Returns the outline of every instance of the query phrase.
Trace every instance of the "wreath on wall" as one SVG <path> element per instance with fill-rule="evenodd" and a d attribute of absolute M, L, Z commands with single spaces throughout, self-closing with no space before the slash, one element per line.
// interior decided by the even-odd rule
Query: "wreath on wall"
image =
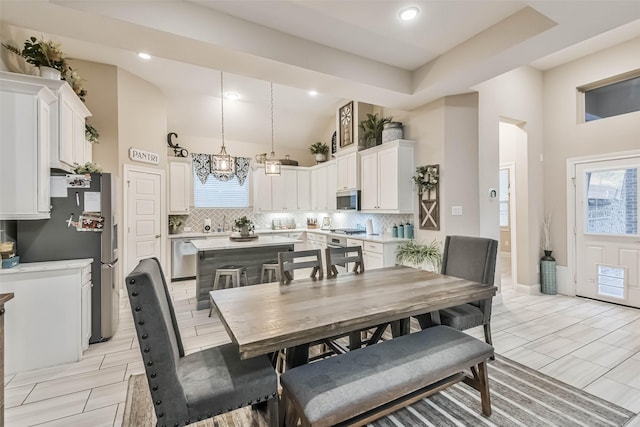
<path fill-rule="evenodd" d="M 439 181 L 439 169 L 438 165 L 427 165 L 423 166 L 416 167 L 416 174 L 412 178 L 418 188 L 418 194 L 421 195 L 426 191 L 429 191 L 435 189 Z"/>

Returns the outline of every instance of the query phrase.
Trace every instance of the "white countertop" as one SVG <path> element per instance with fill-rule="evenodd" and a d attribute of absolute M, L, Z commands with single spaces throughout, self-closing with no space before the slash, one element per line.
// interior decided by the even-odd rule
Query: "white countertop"
<path fill-rule="evenodd" d="M 249 241 L 234 241 L 229 239 L 229 237 L 222 237 L 216 238 L 195 240 L 190 243 L 199 251 L 206 251 L 232 249 L 283 245 L 301 243 L 301 240 L 279 236 L 271 235 L 261 235 L 257 239 Z"/>
<path fill-rule="evenodd" d="M 184 232 L 185 233 L 173 234 L 169 234 L 169 239 L 190 238 L 214 238 L 228 236 L 232 233 L 230 232 Z M 304 232 L 308 229 L 304 229 L 298 228 L 300 229 L 256 229 L 254 233 L 258 235 L 269 234 L 278 234 L 289 233 Z"/>
<path fill-rule="evenodd" d="M 258 235 L 264 235 L 290 233 L 296 233 L 305 232 L 333 236 L 346 237 L 352 239 L 383 243 L 400 243 L 411 239 L 398 238 L 387 235 L 371 235 L 361 234 L 347 235 L 339 233 L 333 233 L 328 230 L 314 229 L 299 228 L 295 229 L 279 229 L 275 230 L 269 229 L 261 229 L 254 231 Z M 187 238 L 200 238 L 215 239 L 229 236 L 231 232 L 221 232 L 223 233 L 213 232 L 208 233 L 200 232 L 185 232 L 187 233 L 173 234 L 168 235 L 170 239 Z"/>
<path fill-rule="evenodd" d="M 393 237 L 385 235 L 378 235 L 356 234 L 348 235 L 340 233 L 335 233 L 328 230 L 313 229 L 305 230 L 310 233 L 321 234 L 330 236 L 345 237 L 349 239 L 353 239 L 367 241 L 383 243 L 398 243 L 405 242 L 411 239 L 408 239 Z"/>
<path fill-rule="evenodd" d="M 31 272 L 50 271 L 63 270 L 75 268 L 82 268 L 89 265 L 94 261 L 90 258 L 88 259 L 79 259 L 55 261 L 25 263 L 21 263 L 15 267 L 6 269 L 0 269 L 0 275 L 23 273 Z"/>

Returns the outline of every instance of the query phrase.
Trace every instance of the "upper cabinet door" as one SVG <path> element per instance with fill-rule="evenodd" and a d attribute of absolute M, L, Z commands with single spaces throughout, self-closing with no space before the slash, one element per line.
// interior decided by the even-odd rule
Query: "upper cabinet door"
<path fill-rule="evenodd" d="M 193 190 L 193 170 L 191 162 L 189 158 L 169 158 L 168 162 L 169 174 L 169 214 L 188 215 L 192 204 Z"/>
<path fill-rule="evenodd" d="M 358 157 L 357 152 L 354 152 L 337 158 L 337 190 L 352 190 L 359 189 L 358 170 Z"/>
<path fill-rule="evenodd" d="M 398 150 L 395 148 L 389 148 L 391 149 L 379 151 L 378 156 L 377 166 L 378 174 L 378 209 L 388 209 L 393 210 L 398 209 L 398 174 L 399 170 L 398 157 Z"/>
<path fill-rule="evenodd" d="M 326 193 L 327 201 L 326 209 L 329 211 L 333 211 L 337 210 L 337 200 L 336 196 L 337 178 L 337 167 L 336 162 L 331 161 L 326 169 L 327 171 L 327 195 Z"/>
<path fill-rule="evenodd" d="M 305 169 L 306 170 L 297 170 L 297 192 L 298 210 L 303 211 L 309 211 L 312 209 L 311 198 L 311 175 L 310 171 Z"/>
<path fill-rule="evenodd" d="M 3 184 L 0 193 L 0 220 L 43 219 L 50 218 L 50 201 L 49 162 L 51 110 L 56 101 L 55 95 L 45 86 L 22 82 L 17 77 L 14 81 L 11 73 L 0 73 L 0 180 Z"/>
<path fill-rule="evenodd" d="M 85 131 L 85 120 L 91 113 L 66 82 L 53 82 L 58 86 L 56 94 L 58 98 L 56 119 L 52 124 L 51 162 L 49 167 L 70 172 L 75 168 L 75 164 L 81 165 L 92 161 L 92 146 L 86 142 Z"/>
<path fill-rule="evenodd" d="M 372 154 L 361 155 L 361 210 L 370 210 L 377 209 L 378 205 L 378 162 L 376 153 L 370 153 Z"/>

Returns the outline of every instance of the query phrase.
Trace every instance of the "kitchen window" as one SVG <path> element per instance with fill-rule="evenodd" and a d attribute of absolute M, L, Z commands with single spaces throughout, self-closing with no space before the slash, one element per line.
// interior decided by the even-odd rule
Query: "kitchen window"
<path fill-rule="evenodd" d="M 228 181 L 221 181 L 213 177 L 213 175 L 209 175 L 204 185 L 197 176 L 194 170 L 194 208 L 244 208 L 249 207 L 249 179 L 246 180 L 241 186 L 236 175 Z"/>

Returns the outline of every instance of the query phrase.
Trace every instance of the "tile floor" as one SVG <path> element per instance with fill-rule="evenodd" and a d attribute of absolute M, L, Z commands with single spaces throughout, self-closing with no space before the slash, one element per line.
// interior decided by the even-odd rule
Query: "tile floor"
<path fill-rule="evenodd" d="M 494 306 L 492 324 L 493 340 L 498 353 L 622 406 L 636 413 L 640 413 L 640 310 L 575 297 L 519 294 L 510 289 L 509 278 L 505 277 L 503 288 L 503 303 Z M 91 345 L 80 362 L 22 373 L 5 377 L 6 408 L 5 417 L 7 427 L 30 426 L 71 426 L 76 427 L 121 426 L 128 378 L 131 374 L 144 373 L 128 301 L 124 298 L 121 302 L 121 317 L 118 331 L 110 341 Z M 190 352 L 229 341 L 224 328 L 216 317 L 208 318 L 208 310 L 195 311 L 195 281 L 173 282 L 170 287 L 186 352 Z M 469 330 L 472 335 L 482 337 L 482 329 Z M 636 427 L 640 426 L 640 415 L 630 423 Z"/>

